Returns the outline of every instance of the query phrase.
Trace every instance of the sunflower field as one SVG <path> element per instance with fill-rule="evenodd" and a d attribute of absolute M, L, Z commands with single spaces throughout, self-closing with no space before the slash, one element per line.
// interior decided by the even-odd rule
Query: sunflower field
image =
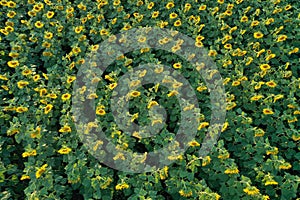
<path fill-rule="evenodd" d="M 300 2 L 296 0 L 151 0 L 0 0 L 0 125 L 0 199 L 54 200 L 58 199 L 149 200 L 177 199 L 226 200 L 270 200 L 300 200 L 300 39 Z M 222 104 L 225 111 L 224 122 L 219 121 L 219 133 L 212 137 L 216 142 L 209 143 L 209 153 L 199 157 L 200 150 L 214 119 L 213 110 L 219 109 L 220 116 Z M 198 74 L 209 63 L 193 65 L 192 60 L 199 55 L 216 67 L 206 78 Z M 224 87 L 224 102 L 212 104 L 217 98 L 212 96 L 210 86 L 217 83 Z M 110 59 L 105 70 L 101 71 L 88 55 L 99 52 L 101 60 Z M 198 116 L 182 116 L 180 112 L 187 112 L 194 109 L 194 105 L 188 102 L 195 93 Z M 167 146 L 168 151 L 161 151 L 159 158 L 166 156 L 159 167 L 153 167 L 158 159 L 149 152 L 158 152 Z M 86 125 L 78 123 L 75 114 L 84 116 L 84 121 L 94 117 L 94 121 L 87 121 Z M 136 38 L 125 37 L 126 33 L 134 34 L 146 29 L 146 34 Z M 88 101 L 86 110 L 80 110 L 79 104 L 85 96 Z M 163 37 L 153 28 L 169 30 L 170 35 Z M 119 45 L 121 54 L 114 54 L 113 45 Z M 137 152 L 140 158 L 132 157 L 124 152 Z M 143 131 L 136 131 L 136 126 L 151 127 Z M 178 141 L 177 135 L 193 135 Z M 161 45 L 160 49 L 151 48 L 152 42 Z M 90 134 L 91 129 L 104 134 Z M 181 93 L 187 100 L 178 99 Z M 220 87 L 216 87 L 217 93 L 221 93 Z M 190 86 L 180 90 L 186 83 Z M 181 56 L 184 50 L 190 53 Z M 128 89 L 119 86 L 128 84 Z M 176 75 L 175 81 L 169 75 Z M 93 84 L 95 90 L 89 89 Z M 176 151 L 182 148 L 184 152 Z"/>

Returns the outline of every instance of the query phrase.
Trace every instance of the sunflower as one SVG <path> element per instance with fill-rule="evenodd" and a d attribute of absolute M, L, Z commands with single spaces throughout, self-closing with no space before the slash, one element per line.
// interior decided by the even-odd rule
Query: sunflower
<path fill-rule="evenodd" d="M 241 84 L 241 82 L 239 81 L 233 81 L 232 84 L 232 86 L 237 86 Z"/>
<path fill-rule="evenodd" d="M 162 28 L 163 28 L 168 25 L 168 22 L 166 21 L 160 21 L 159 23 L 159 27 Z"/>
<path fill-rule="evenodd" d="M 260 89 L 263 84 L 265 84 L 265 82 L 261 81 L 257 83 L 254 87 L 255 91 L 256 90 Z"/>
<path fill-rule="evenodd" d="M 154 2 L 150 2 L 147 7 L 150 11 L 153 7 L 154 5 Z"/>
<path fill-rule="evenodd" d="M 180 196 L 187 197 L 191 197 L 193 194 L 194 193 L 190 190 L 187 191 L 182 189 L 178 192 L 180 195 Z"/>
<path fill-rule="evenodd" d="M 28 175 L 23 174 L 20 179 L 21 181 L 24 180 L 30 179 L 30 176 Z"/>
<path fill-rule="evenodd" d="M 69 100 L 71 98 L 71 94 L 67 93 L 66 93 L 62 95 L 61 98 L 63 101 Z"/>
<path fill-rule="evenodd" d="M 74 29 L 75 33 L 79 34 L 83 29 L 83 26 L 79 26 L 75 27 L 75 31 Z"/>
<path fill-rule="evenodd" d="M 273 81 L 269 81 L 265 83 L 267 84 L 266 85 L 273 88 L 276 87 L 277 84 Z"/>
<path fill-rule="evenodd" d="M 19 66 L 19 61 L 15 60 L 11 60 L 13 61 L 8 61 L 8 63 L 7 63 L 9 67 L 13 68 L 17 68 L 15 67 Z"/>
<path fill-rule="evenodd" d="M 279 165 L 279 169 L 281 169 L 286 170 L 291 168 L 293 166 L 289 163 L 286 163 Z"/>
<path fill-rule="evenodd" d="M 83 41 L 87 39 L 86 35 L 81 35 L 79 39 L 77 40 L 82 41 Z"/>
<path fill-rule="evenodd" d="M 175 28 L 176 27 L 181 26 L 182 22 L 181 24 L 181 20 L 176 20 L 174 23 Z"/>
<path fill-rule="evenodd" d="M 248 17 L 247 16 L 243 16 L 240 21 L 243 22 L 247 22 L 248 21 Z"/>
<path fill-rule="evenodd" d="M 213 16 L 215 14 L 219 11 L 219 7 L 214 7 L 214 8 L 211 13 L 212 13 Z"/>
<path fill-rule="evenodd" d="M 130 29 L 132 26 L 130 24 L 126 24 L 123 28 L 124 31 L 125 29 L 125 31 Z"/>
<path fill-rule="evenodd" d="M 47 93 L 47 89 L 43 88 L 39 90 L 39 93 L 41 97 L 45 95 Z"/>
<path fill-rule="evenodd" d="M 268 55 L 265 60 L 268 61 L 273 58 L 276 57 L 276 54 L 272 54 L 272 53 Z"/>
<path fill-rule="evenodd" d="M 284 98 L 284 95 L 280 94 L 279 94 L 275 96 L 273 102 L 274 103 L 278 100 Z"/>
<path fill-rule="evenodd" d="M 224 160 L 229 158 L 230 157 L 230 153 L 226 152 L 223 153 L 219 155 L 218 154 L 218 158 Z"/>
<path fill-rule="evenodd" d="M 277 38 L 277 42 L 282 42 L 286 40 L 287 38 L 287 36 L 285 35 L 281 35 Z"/>
<path fill-rule="evenodd" d="M 206 5 L 201 5 L 198 10 L 201 11 L 206 10 L 207 5 L 206 7 Z"/>
<path fill-rule="evenodd" d="M 286 6 L 285 7 L 284 9 L 286 10 L 286 11 L 291 9 L 292 7 L 290 4 Z"/>
<path fill-rule="evenodd" d="M 197 146 L 200 146 L 200 144 L 196 141 L 195 140 L 190 142 L 189 141 L 189 146 L 193 147 Z"/>
<path fill-rule="evenodd" d="M 184 12 L 186 12 L 190 10 L 192 6 L 190 3 L 186 3 L 184 8 Z"/>
<path fill-rule="evenodd" d="M 27 81 L 25 81 L 21 80 L 20 82 L 19 80 L 17 84 L 18 88 L 22 89 L 30 83 Z"/>
<path fill-rule="evenodd" d="M 110 83 L 112 84 L 108 84 L 110 85 L 108 86 L 110 90 L 113 90 L 116 86 L 117 88 L 117 83 Z"/>
<path fill-rule="evenodd" d="M 140 38 L 139 36 L 138 42 L 142 43 L 146 42 L 147 38 L 143 36 L 141 36 Z"/>
<path fill-rule="evenodd" d="M 203 167 L 208 165 L 211 161 L 211 160 L 210 156 L 206 156 L 203 158 L 202 165 Z M 217 198 L 216 197 L 216 199 L 217 199 Z"/>
<path fill-rule="evenodd" d="M 144 2 L 140 0 L 139 1 L 138 0 L 136 4 L 137 6 L 141 6 L 145 3 Z"/>
<path fill-rule="evenodd" d="M 13 27 L 14 26 L 14 22 L 8 21 L 4 23 L 6 24 L 4 25 Z"/>
<path fill-rule="evenodd" d="M 27 76 L 33 73 L 32 72 L 32 71 L 28 69 L 26 69 L 22 71 L 22 75 Z"/>
<path fill-rule="evenodd" d="M 224 13 L 225 15 L 230 16 L 233 14 L 231 10 L 226 10 Z"/>
<path fill-rule="evenodd" d="M 72 50 L 73 53 L 76 54 L 80 53 L 81 51 L 80 47 L 74 47 Z"/>
<path fill-rule="evenodd" d="M 140 16 L 141 15 L 137 12 L 136 12 L 132 14 L 134 15 L 133 16 L 136 18 Z"/>
<path fill-rule="evenodd" d="M 111 20 L 111 23 L 112 25 L 116 24 L 117 20 L 117 18 L 115 18 Z"/>
<path fill-rule="evenodd" d="M 53 33 L 46 31 L 44 34 L 44 38 L 47 39 L 52 39 L 53 35 Z"/>
<path fill-rule="evenodd" d="M 175 63 L 173 64 L 173 68 L 178 69 L 180 69 L 182 66 L 180 62 Z"/>
<path fill-rule="evenodd" d="M 254 38 L 259 39 L 263 37 L 265 35 L 259 31 L 257 32 L 256 32 L 253 34 Z"/>
<path fill-rule="evenodd" d="M 299 48 L 295 47 L 294 49 L 287 53 L 290 54 L 288 55 L 299 52 Z"/>
<path fill-rule="evenodd" d="M 10 8 L 15 8 L 16 7 L 16 3 L 12 1 L 8 1 L 10 2 L 7 2 L 7 6 Z"/>
<path fill-rule="evenodd" d="M 45 97 L 51 98 L 54 99 L 58 98 L 57 97 L 57 95 L 53 93 L 49 94 Z"/>
<path fill-rule="evenodd" d="M 254 196 L 258 194 L 259 194 L 259 189 L 258 189 L 254 186 L 250 186 L 252 187 L 248 187 L 242 190 L 248 195 L 253 196 Z"/>
<path fill-rule="evenodd" d="M 244 64 L 247 66 L 251 64 L 254 59 L 252 57 L 248 57 L 247 60 L 248 61 Z"/>
<path fill-rule="evenodd" d="M 76 77 L 74 76 L 69 76 L 67 79 L 67 83 L 72 83 L 75 79 L 76 81 Z"/>
<path fill-rule="evenodd" d="M 263 114 L 268 115 L 274 114 L 274 112 L 270 109 L 266 108 L 264 109 L 263 110 Z"/>
<path fill-rule="evenodd" d="M 169 15 L 170 19 L 175 19 L 178 15 L 177 14 L 173 12 L 174 13 L 172 13 Z"/>
<path fill-rule="evenodd" d="M 10 11 L 7 13 L 7 17 L 12 18 L 16 15 L 16 12 L 12 11 Z"/>
<path fill-rule="evenodd" d="M 174 90 L 173 90 L 166 95 L 169 97 L 171 97 L 179 94 L 178 91 Z"/>
<path fill-rule="evenodd" d="M 39 2 L 36 6 L 41 9 L 45 8 L 44 7 L 44 4 L 40 2 L 40 4 Z"/>
<path fill-rule="evenodd" d="M 150 50 L 150 48 L 141 48 L 140 52 L 143 53 L 151 51 Z"/>
<path fill-rule="evenodd" d="M 239 27 L 235 26 L 233 27 L 229 30 L 229 34 L 230 34 L 237 30 L 238 28 Z"/>
<path fill-rule="evenodd" d="M 228 43 L 224 45 L 224 48 L 227 49 L 232 49 L 232 45 Z"/>
<path fill-rule="evenodd" d="M 166 4 L 166 8 L 169 9 L 173 8 L 174 7 L 174 3 L 172 2 L 170 2 Z"/>
<path fill-rule="evenodd" d="M 273 14 L 276 14 L 282 12 L 283 9 L 282 8 L 278 8 L 273 10 Z"/>
<path fill-rule="evenodd" d="M 54 15 L 55 13 L 52 11 L 48 11 L 46 15 L 48 19 L 51 19 Z"/>
<path fill-rule="evenodd" d="M 105 110 L 103 108 L 99 107 L 97 107 L 96 112 L 96 114 L 102 116 L 106 114 Z"/>
<path fill-rule="evenodd" d="M 196 47 L 200 47 L 199 48 L 204 46 L 204 44 L 200 41 L 196 41 L 195 44 Z"/>
<path fill-rule="evenodd" d="M 51 4 L 52 6 L 52 2 L 49 0 L 44 0 L 45 3 L 50 6 Z"/>
<path fill-rule="evenodd" d="M 46 48 L 50 48 L 51 47 L 51 43 L 45 42 L 41 45 Z"/>
<path fill-rule="evenodd" d="M 143 71 L 139 71 L 138 75 L 139 75 L 140 78 L 144 77 L 146 75 L 147 71 L 145 68 Z"/>
<path fill-rule="evenodd" d="M 11 26 L 6 26 L 4 30 L 8 32 L 13 32 L 14 30 L 15 29 Z"/>
<path fill-rule="evenodd" d="M 238 174 L 239 172 L 238 168 L 229 168 L 225 170 L 224 173 L 227 174 Z"/>
<path fill-rule="evenodd" d="M 214 50 L 210 50 L 208 53 L 208 56 L 216 56 L 217 54 L 218 53 Z"/>
<path fill-rule="evenodd" d="M 9 56 L 13 58 L 17 58 L 19 55 L 19 53 L 15 52 L 11 52 L 10 51 Z"/>
<path fill-rule="evenodd" d="M 54 55 L 50 52 L 45 52 L 47 51 L 43 52 L 43 56 L 51 56 Z"/>
<path fill-rule="evenodd" d="M 101 36 L 109 34 L 107 33 L 109 32 L 105 29 L 101 29 L 103 30 L 100 30 L 100 34 Z"/>
<path fill-rule="evenodd" d="M 199 86 L 195 89 L 200 92 L 207 90 L 207 87 L 205 86 Z"/>
<path fill-rule="evenodd" d="M 35 27 L 40 28 L 41 28 L 45 25 L 40 21 L 36 21 L 38 22 L 35 22 Z"/>
<path fill-rule="evenodd" d="M 172 52 L 175 52 L 181 49 L 181 47 L 177 45 L 176 45 L 171 48 Z"/>
<path fill-rule="evenodd" d="M 86 8 L 86 7 L 82 2 L 78 5 L 77 6 L 80 10 L 84 10 L 85 12 Z"/>
<path fill-rule="evenodd" d="M 59 150 L 58 151 L 59 154 L 69 154 L 72 150 L 72 149 L 68 147 L 64 147 Z"/>
<path fill-rule="evenodd" d="M 33 78 L 34 82 L 38 81 L 40 79 L 40 75 L 35 75 Z"/>
<path fill-rule="evenodd" d="M 201 41 L 205 39 L 205 37 L 201 35 L 199 35 L 196 37 L 196 41 Z"/>
<path fill-rule="evenodd" d="M 123 184 L 119 184 L 115 186 L 116 191 L 117 190 L 121 190 L 129 188 L 129 185 L 125 183 L 121 183 Z M 120 156 L 123 157 L 125 156 Z M 125 158 L 124 157 L 124 159 L 125 159 Z"/>
<path fill-rule="evenodd" d="M 159 44 L 162 45 L 168 43 L 164 41 L 164 39 L 159 39 Z"/>
<path fill-rule="evenodd" d="M 149 109 L 154 106 L 159 105 L 157 102 L 158 101 L 150 101 L 148 105 L 147 106 L 148 110 Z"/>
<path fill-rule="evenodd" d="M 70 126 L 66 125 L 63 126 L 63 127 L 59 129 L 59 132 L 64 133 L 71 132 L 72 130 Z"/>
<path fill-rule="evenodd" d="M 45 108 L 44 109 L 44 114 L 47 114 L 52 110 L 53 106 L 52 104 L 47 104 Z"/>
<path fill-rule="evenodd" d="M 265 24 L 268 25 L 269 25 L 275 21 L 274 18 L 270 18 L 266 20 Z"/>
<path fill-rule="evenodd" d="M 31 156 L 36 156 L 37 154 L 37 153 L 35 149 L 29 152 L 26 152 L 22 153 L 22 156 L 23 158 Z"/>
<path fill-rule="evenodd" d="M 269 180 L 271 181 L 266 181 L 265 184 L 265 186 L 270 185 L 278 185 L 278 182 L 277 182 L 273 180 Z"/>
<path fill-rule="evenodd" d="M 24 107 L 20 106 L 22 107 L 17 107 L 16 110 L 17 113 L 21 113 L 29 111 L 28 110 L 28 108 L 26 107 Z"/>
<path fill-rule="evenodd" d="M 61 5 L 59 5 L 55 7 L 57 8 L 55 9 L 60 10 L 64 10 L 64 7 Z"/>
<path fill-rule="evenodd" d="M 74 12 L 74 8 L 72 7 L 70 7 L 66 9 L 66 12 L 69 13 L 73 13 Z"/>
<path fill-rule="evenodd" d="M 270 69 L 272 67 L 268 64 L 262 64 L 259 66 L 262 71 L 266 71 Z"/>
<path fill-rule="evenodd" d="M 224 85 L 228 84 L 231 78 L 227 77 L 229 78 L 225 78 L 223 82 L 223 86 Z"/>
<path fill-rule="evenodd" d="M 227 10 L 232 10 L 234 8 L 234 4 L 228 4 L 227 6 Z"/>
<path fill-rule="evenodd" d="M 258 26 L 260 22 L 256 20 L 255 20 L 251 22 L 251 27 Z"/>
<path fill-rule="evenodd" d="M 136 97 L 140 96 L 140 92 L 138 91 L 132 91 L 130 94 L 131 97 Z"/>
<path fill-rule="evenodd" d="M 49 164 L 44 164 L 42 167 L 37 170 L 35 174 L 37 179 L 41 177 L 41 175 L 45 172 L 48 165 Z"/>
<path fill-rule="evenodd" d="M 256 95 L 250 98 L 252 99 L 249 100 L 253 101 L 257 101 L 264 97 L 263 95 Z"/>
<path fill-rule="evenodd" d="M 0 75 L 0 80 L 4 80 L 7 81 L 9 79 L 4 75 Z"/>
<path fill-rule="evenodd" d="M 158 73 L 162 73 L 164 71 L 164 67 L 159 67 L 155 68 L 154 72 L 160 74 Z"/>
<path fill-rule="evenodd" d="M 228 103 L 227 107 L 226 105 L 226 110 L 230 110 L 237 106 L 235 102 L 231 102 L 229 103 Z"/>
<path fill-rule="evenodd" d="M 265 52 L 265 49 L 261 49 L 258 53 L 257 51 L 257 57 L 258 57 L 263 53 Z"/>
<path fill-rule="evenodd" d="M 114 0 L 113 2 L 113 6 L 117 6 L 122 2 L 119 0 Z"/>

